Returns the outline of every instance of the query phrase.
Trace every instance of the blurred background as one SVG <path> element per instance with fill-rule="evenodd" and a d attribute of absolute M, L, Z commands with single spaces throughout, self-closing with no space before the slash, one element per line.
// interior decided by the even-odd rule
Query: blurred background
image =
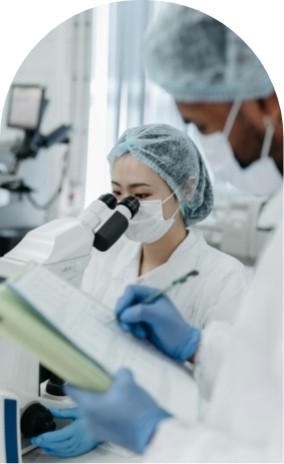
<path fill-rule="evenodd" d="M 172 125 L 188 133 L 199 147 L 198 133 L 194 125 L 185 125 L 178 113 L 172 98 L 161 89 L 147 79 L 144 69 L 142 51 L 143 35 L 153 20 L 162 2 L 138 1 L 112 3 L 91 9 L 71 18 L 49 33 L 42 41 L 37 44 L 22 64 L 14 78 L 3 112 L 0 139 L 0 257 L 14 247 L 29 230 L 55 218 L 66 216 L 76 216 L 97 197 L 110 190 L 110 177 L 106 156 L 118 138 L 127 128 L 150 123 L 164 123 Z M 215 192 L 215 207 L 210 216 L 202 223 L 198 224 L 208 243 L 238 258 L 246 264 L 252 265 L 266 237 L 266 231 L 257 231 L 255 224 L 264 200 L 238 191 L 228 183 L 213 175 L 209 169 Z"/>

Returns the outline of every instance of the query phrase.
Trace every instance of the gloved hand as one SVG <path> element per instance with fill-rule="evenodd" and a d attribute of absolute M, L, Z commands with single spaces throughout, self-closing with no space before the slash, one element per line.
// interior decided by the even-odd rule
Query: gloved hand
<path fill-rule="evenodd" d="M 77 404 L 81 415 L 85 419 L 91 433 L 101 441 L 108 441 L 117 444 L 137 453 L 142 453 L 150 440 L 158 424 L 163 420 L 169 417 L 169 414 L 160 408 L 150 396 L 140 387 L 134 382 L 132 373 L 127 369 L 120 369 L 115 376 L 114 381 L 111 387 L 107 392 L 101 393 L 95 393 L 76 388 L 67 384 L 64 390 Z"/>
<path fill-rule="evenodd" d="M 55 418 L 65 419 L 69 418 L 75 420 L 60 430 L 45 433 L 31 439 L 31 443 L 42 448 L 46 453 L 60 457 L 74 457 L 86 453 L 96 447 L 101 442 L 94 438 L 85 425 L 79 414 L 78 408 L 56 409 L 51 407 L 50 411 Z"/>
<path fill-rule="evenodd" d="M 117 302 L 115 310 L 118 319 L 118 323 L 122 330 L 131 333 L 139 338 L 146 338 L 159 349 L 170 357 L 183 362 L 189 359 L 196 351 L 200 341 L 200 330 L 191 326 L 186 322 L 167 296 L 162 296 L 150 303 L 143 303 L 144 299 L 156 293 L 158 289 L 137 285 L 129 285 L 122 296 Z"/>

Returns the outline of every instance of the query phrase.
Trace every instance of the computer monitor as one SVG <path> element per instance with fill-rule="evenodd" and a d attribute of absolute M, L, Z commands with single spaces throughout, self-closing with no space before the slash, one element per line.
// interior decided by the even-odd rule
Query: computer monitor
<path fill-rule="evenodd" d="M 41 118 L 44 99 L 44 88 L 36 85 L 13 85 L 11 88 L 11 93 L 7 124 L 10 127 L 28 130 L 36 130 L 39 126 Z"/>

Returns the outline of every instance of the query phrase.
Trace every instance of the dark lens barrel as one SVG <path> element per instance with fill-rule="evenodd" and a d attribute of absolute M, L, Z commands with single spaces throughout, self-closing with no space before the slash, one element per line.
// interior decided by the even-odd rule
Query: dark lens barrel
<path fill-rule="evenodd" d="M 112 215 L 102 226 L 95 234 L 93 246 L 100 251 L 107 251 L 122 235 L 128 227 L 128 221 L 126 217 L 119 211 L 115 211 Z"/>
<path fill-rule="evenodd" d="M 117 200 L 114 195 L 113 195 L 109 193 L 101 195 L 98 199 L 103 202 L 111 209 L 115 209 L 117 205 Z"/>
<path fill-rule="evenodd" d="M 140 205 L 139 201 L 133 196 L 128 196 L 118 203 L 118 205 L 121 204 L 125 206 L 130 210 L 132 217 L 133 218 L 137 213 L 139 209 Z"/>
<path fill-rule="evenodd" d="M 43 433 L 54 431 L 56 427 L 53 417 L 50 411 L 40 403 L 36 402 L 29 405 L 26 410 L 22 413 L 20 424 L 21 432 L 23 436 L 29 438 L 37 436 Z"/>

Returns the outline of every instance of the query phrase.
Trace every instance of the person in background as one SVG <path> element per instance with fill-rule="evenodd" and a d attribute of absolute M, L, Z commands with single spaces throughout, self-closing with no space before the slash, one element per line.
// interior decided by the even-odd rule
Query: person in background
<path fill-rule="evenodd" d="M 150 78 L 172 96 L 184 121 L 195 125 L 198 129 L 205 154 L 214 172 L 218 174 L 241 190 L 258 195 L 269 195 L 281 189 L 283 172 L 283 127 L 280 108 L 277 97 L 269 77 L 261 63 L 249 47 L 235 34 L 222 23 L 205 14 L 187 7 L 167 3 L 162 9 L 155 22 L 145 37 L 144 52 L 145 65 Z"/>
<path fill-rule="evenodd" d="M 145 462 L 283 462 L 283 228 L 281 215 L 282 206 L 273 217 L 274 230 L 258 262 L 253 280 L 241 305 L 237 320 L 230 332 L 215 321 L 203 329 L 199 341 L 191 337 L 191 325 L 187 323 L 167 297 L 162 297 L 150 306 L 141 302 L 153 289 L 130 285 L 117 303 L 116 312 L 122 329 L 130 331 L 136 336 L 142 334 L 137 327 L 147 328 L 144 336 L 170 357 L 177 359 L 177 353 L 190 356 L 196 376 L 202 379 L 211 393 L 210 409 L 204 421 L 188 424 L 171 417 L 137 384 L 128 370 L 123 369 L 118 372 L 111 388 L 106 393 L 96 394 L 70 386 L 65 389 L 78 405 L 79 411 L 94 437 L 114 442 L 144 455 Z M 258 194 L 271 194 L 282 188 L 283 148 L 283 131 L 279 104 L 270 79 L 258 59 L 244 42 L 219 22 L 197 11 L 174 5 L 168 5 L 157 19 L 149 33 L 146 43 L 145 57 L 149 75 L 173 95 L 184 118 L 195 123 L 208 139 L 213 155 L 208 159 L 218 172 L 242 188 L 249 189 Z M 206 375 L 215 362 L 219 363 L 214 378 Z M 269 217 L 266 208 L 263 212 L 262 225 Z M 282 193 L 278 205 L 282 205 Z"/>
<path fill-rule="evenodd" d="M 130 223 L 124 237 L 106 253 L 93 249 L 91 261 L 85 272 L 82 289 L 113 309 L 117 301 L 129 284 L 135 283 L 138 289 L 142 284 L 151 286 L 151 292 L 164 288 L 180 277 L 193 270 L 197 270 L 200 275 L 190 278 L 182 284 L 175 286 L 168 294 L 184 320 L 192 325 L 192 338 L 199 337 L 200 333 L 199 329 L 207 327 L 211 322 L 233 323 L 248 283 L 248 275 L 244 266 L 237 260 L 207 245 L 200 232 L 194 229 L 194 225 L 206 218 L 213 208 L 213 193 L 211 183 L 204 163 L 198 150 L 190 138 L 182 132 L 168 125 L 153 124 L 129 129 L 120 138 L 108 156 L 111 170 L 111 180 L 113 193 L 119 201 L 132 194 L 141 202 L 139 212 Z M 82 421 L 76 410 L 56 410 L 50 410 L 55 417 L 74 419 L 70 425 L 58 431 L 47 433 L 33 439 L 33 443 L 39 445 L 48 453 L 64 457 L 74 456 L 88 451 L 99 443 L 82 427 Z M 138 338 L 145 335 L 140 325 L 134 331 Z M 188 354 L 187 350 L 185 359 L 179 352 L 180 361 L 186 361 Z M 173 337 L 169 331 L 168 338 Z M 216 371 L 209 374 L 214 376 Z"/>

